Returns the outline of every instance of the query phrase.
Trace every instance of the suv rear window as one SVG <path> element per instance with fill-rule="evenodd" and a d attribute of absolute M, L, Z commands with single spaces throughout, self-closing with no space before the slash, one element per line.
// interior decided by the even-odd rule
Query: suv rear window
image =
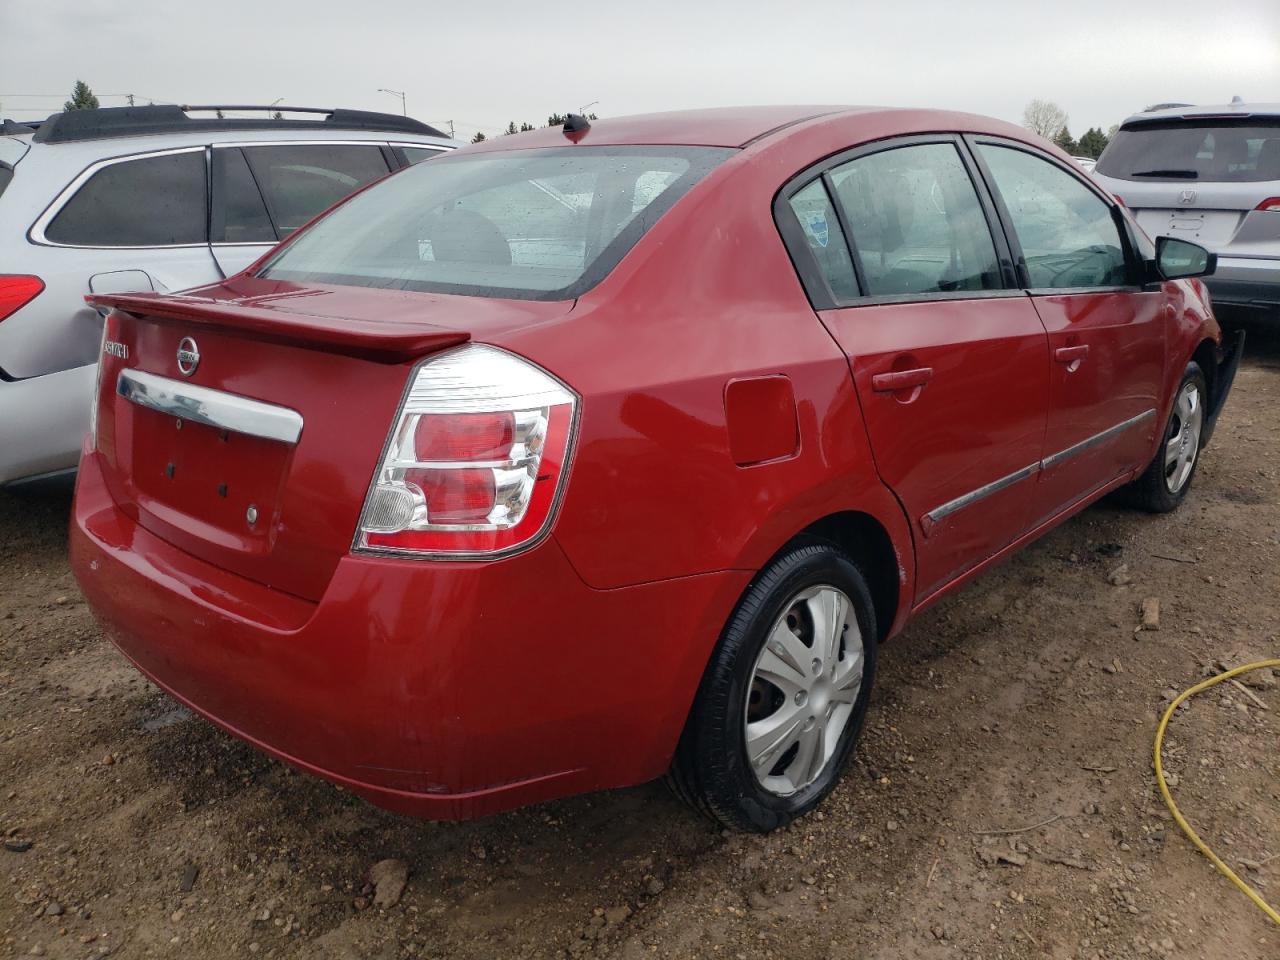
<path fill-rule="evenodd" d="M 1214 182 L 1251 182 L 1280 180 L 1280 119 L 1270 123 L 1261 123 L 1254 119 L 1249 122 L 1206 121 L 1138 124 L 1119 130 L 1097 163 L 1096 172 L 1111 177 L 1129 180 L 1198 180 Z"/>
<path fill-rule="evenodd" d="M 207 206 L 205 160 L 203 148 L 192 151 L 135 159 L 109 164 L 92 175 L 61 209 L 43 233 L 46 239 L 55 243 L 100 247 L 200 244 L 207 242 L 206 215 Z"/>
<path fill-rule="evenodd" d="M 276 279 L 528 299 L 571 299 L 597 283 L 680 196 L 735 150 L 705 147 L 572 147 L 445 156 L 404 170 L 340 206 L 269 261 L 259 276 Z"/>

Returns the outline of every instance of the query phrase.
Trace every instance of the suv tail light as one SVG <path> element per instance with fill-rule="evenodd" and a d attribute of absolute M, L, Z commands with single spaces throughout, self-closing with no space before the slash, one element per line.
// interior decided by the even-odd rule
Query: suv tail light
<path fill-rule="evenodd" d="M 489 557 L 507 554 L 532 545 L 549 527 L 563 485 L 574 432 L 578 398 L 568 387 L 540 368 L 503 350 L 480 344 L 470 344 L 425 360 L 415 369 L 362 512 L 355 549 L 420 556 Z"/>
<path fill-rule="evenodd" d="M 28 275 L 0 275 L 0 322 L 31 301 L 45 289 L 45 285 L 39 277 Z"/>
<path fill-rule="evenodd" d="M 1280 197 L 1272 197 L 1264 200 L 1255 207 L 1255 211 L 1280 212 Z"/>

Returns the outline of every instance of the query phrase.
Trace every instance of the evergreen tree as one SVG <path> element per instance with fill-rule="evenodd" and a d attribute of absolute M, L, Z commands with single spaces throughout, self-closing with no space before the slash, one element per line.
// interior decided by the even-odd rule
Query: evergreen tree
<path fill-rule="evenodd" d="M 1081 137 L 1078 143 L 1078 147 L 1081 155 L 1095 158 L 1099 157 L 1109 142 L 1107 135 L 1099 128 L 1090 128 Z"/>
<path fill-rule="evenodd" d="M 81 80 L 76 80 L 73 90 L 72 98 L 64 103 L 64 111 L 91 109 L 96 109 L 100 106 L 98 98 L 93 94 L 89 86 Z"/>
<path fill-rule="evenodd" d="M 1073 155 L 1077 154 L 1079 148 L 1077 143 L 1072 137 L 1065 124 L 1054 138 L 1053 142 L 1066 152 Z"/>
<path fill-rule="evenodd" d="M 471 139 L 470 143 L 479 143 L 485 141 L 487 138 L 483 132 L 477 131 Z"/>

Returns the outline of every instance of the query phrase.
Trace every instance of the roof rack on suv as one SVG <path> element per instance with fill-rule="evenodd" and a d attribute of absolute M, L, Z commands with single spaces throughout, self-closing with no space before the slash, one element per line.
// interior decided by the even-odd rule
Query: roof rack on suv
<path fill-rule="evenodd" d="M 400 115 L 347 109 L 280 106 L 212 105 L 189 106 L 168 105 L 129 106 L 60 112 L 52 115 L 39 126 L 33 139 L 45 143 L 54 143 L 167 133 L 238 129 L 345 129 L 387 131 L 445 137 L 441 131 L 420 121 Z M 211 111 L 264 112 L 264 117 L 191 117 L 188 113 Z M 275 119 L 276 112 L 323 115 L 323 119 Z"/>

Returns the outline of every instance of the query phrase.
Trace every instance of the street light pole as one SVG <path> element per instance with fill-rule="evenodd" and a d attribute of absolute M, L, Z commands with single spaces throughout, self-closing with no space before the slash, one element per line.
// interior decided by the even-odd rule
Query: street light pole
<path fill-rule="evenodd" d="M 397 96 L 401 99 L 402 107 L 402 115 L 407 116 L 406 100 L 406 96 L 404 92 L 386 88 L 378 88 L 378 92 L 382 92 Z"/>

